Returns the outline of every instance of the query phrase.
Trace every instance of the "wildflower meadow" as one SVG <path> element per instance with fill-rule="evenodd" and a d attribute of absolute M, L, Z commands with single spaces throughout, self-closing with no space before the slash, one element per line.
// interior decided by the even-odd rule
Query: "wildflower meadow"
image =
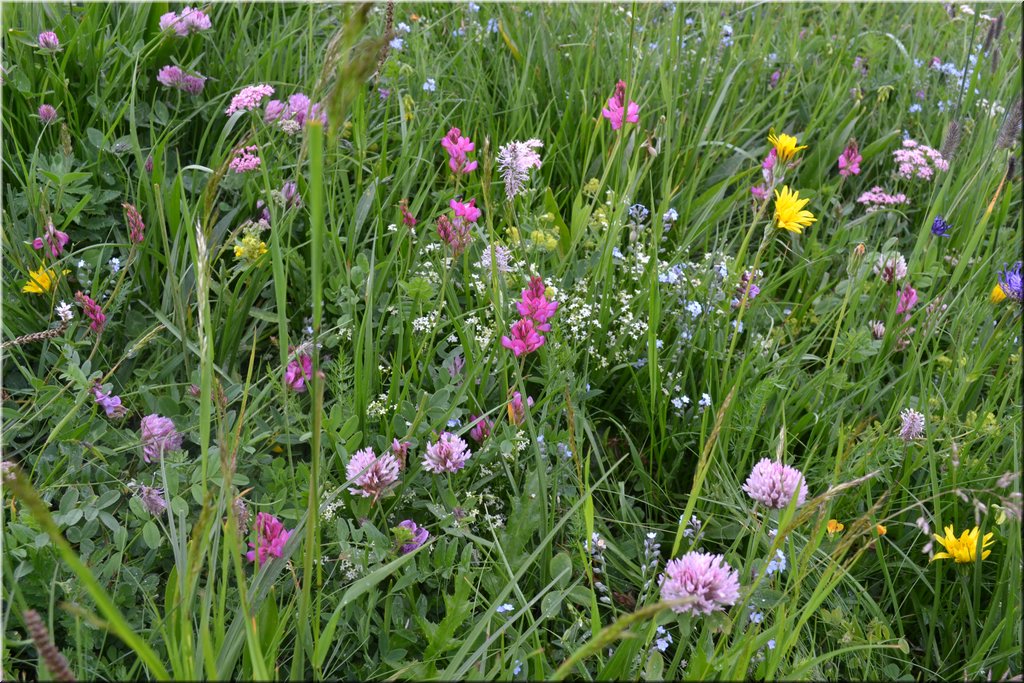
<path fill-rule="evenodd" d="M 1022 323 L 1021 4 L 422 3 L 1 3 L 2 23 L 2 680 L 486 680 L 1018 680 L 1022 677 Z"/>

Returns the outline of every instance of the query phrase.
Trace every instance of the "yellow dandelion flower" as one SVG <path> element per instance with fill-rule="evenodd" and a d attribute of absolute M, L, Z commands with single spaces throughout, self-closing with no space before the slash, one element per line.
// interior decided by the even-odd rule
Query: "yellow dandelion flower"
<path fill-rule="evenodd" d="M 768 137 L 768 141 L 774 146 L 778 160 L 783 163 L 790 161 L 796 153 L 807 148 L 807 145 L 798 146 L 798 142 L 796 137 L 783 133 L 776 136 L 773 129 L 771 130 Z"/>
<path fill-rule="evenodd" d="M 845 529 L 845 525 L 837 520 L 835 519 L 830 519 L 827 524 L 827 531 L 830 536 L 842 531 Z"/>
<path fill-rule="evenodd" d="M 55 286 L 58 276 L 55 270 L 42 268 L 34 271 L 30 270 L 28 280 L 22 288 L 22 293 L 44 294 L 49 292 Z M 67 274 L 69 270 L 64 270 L 61 274 Z"/>
<path fill-rule="evenodd" d="M 980 528 L 976 526 L 970 531 L 965 530 L 958 539 L 955 535 L 954 527 L 950 525 L 944 528 L 945 536 L 941 537 L 937 534 L 933 534 L 933 538 L 945 548 L 945 552 L 936 553 L 932 559 L 954 559 L 956 563 L 970 563 L 976 561 L 979 544 L 982 549 L 982 559 L 986 558 L 991 554 L 991 550 L 983 550 L 994 542 L 992 533 L 987 533 L 979 543 Z"/>
<path fill-rule="evenodd" d="M 783 186 L 781 193 L 775 189 L 775 218 L 777 222 L 777 227 L 801 234 L 803 228 L 808 226 L 817 220 L 811 212 L 802 208 L 809 203 L 809 199 L 800 199 L 798 191 L 791 191 L 788 186 Z"/>
<path fill-rule="evenodd" d="M 887 534 L 887 527 L 879 523 L 876 526 L 876 531 L 879 536 L 883 536 Z"/>
<path fill-rule="evenodd" d="M 996 284 L 992 290 L 990 294 L 990 302 L 994 304 L 1000 303 L 1008 297 L 1005 292 L 999 284 Z"/>

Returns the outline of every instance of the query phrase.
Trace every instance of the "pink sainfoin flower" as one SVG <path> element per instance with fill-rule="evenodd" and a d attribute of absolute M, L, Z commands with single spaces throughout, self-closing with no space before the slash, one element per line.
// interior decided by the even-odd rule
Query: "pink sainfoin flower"
<path fill-rule="evenodd" d="M 516 357 L 535 351 L 545 344 L 545 338 L 536 331 L 534 320 L 528 318 L 519 320 L 511 326 L 509 335 L 502 337 L 501 342 L 502 346 L 512 351 Z"/>
<path fill-rule="evenodd" d="M 52 31 L 45 31 L 38 34 L 37 43 L 40 49 L 55 52 L 60 49 L 60 42 L 58 36 Z"/>
<path fill-rule="evenodd" d="M 947 171 L 950 165 L 942 156 L 941 152 L 925 145 L 920 144 L 912 139 L 905 139 L 902 144 L 902 148 L 893 151 L 893 158 L 897 165 L 897 176 L 907 179 L 916 178 L 927 180 L 931 180 L 937 171 Z"/>
<path fill-rule="evenodd" d="M 349 488 L 349 492 L 353 494 L 371 498 L 375 501 L 397 482 L 400 467 L 397 459 L 390 453 L 386 453 L 379 456 L 375 455 L 372 448 L 369 447 L 356 452 L 346 466 L 346 477 L 355 484 L 355 488 Z"/>
<path fill-rule="evenodd" d="M 287 367 L 284 374 L 284 380 L 287 386 L 298 393 L 302 393 L 306 391 L 306 381 L 310 380 L 312 376 L 312 358 L 307 354 L 302 354 L 290 362 Z"/>
<path fill-rule="evenodd" d="M 247 560 L 256 562 L 258 567 L 263 565 L 271 557 L 282 557 L 284 547 L 292 532 L 285 529 L 282 523 L 274 516 L 260 511 L 257 515 L 256 526 L 257 539 L 255 544 L 250 541 L 249 546 L 254 549 L 246 553 Z"/>
<path fill-rule="evenodd" d="M 143 450 L 143 460 L 147 463 L 160 459 L 164 453 L 180 449 L 182 445 L 183 437 L 178 433 L 172 420 L 157 414 L 151 414 L 142 418 L 140 430 Z"/>
<path fill-rule="evenodd" d="M 558 309 L 559 301 L 546 301 L 546 293 L 542 278 L 535 276 L 531 280 L 530 287 L 521 291 L 521 299 L 517 304 L 518 313 L 524 318 L 531 318 L 536 324 L 536 329 L 544 333 L 551 329 L 548 321 Z"/>
<path fill-rule="evenodd" d="M 205 77 L 198 75 L 188 74 L 179 67 L 174 65 L 168 65 L 161 68 L 158 73 L 157 78 L 158 82 L 167 87 L 183 91 L 190 95 L 197 95 L 203 91 L 205 84 Z"/>
<path fill-rule="evenodd" d="M 413 214 L 410 211 L 408 207 L 408 201 L 404 198 L 399 204 L 401 212 L 403 224 L 408 227 L 413 227 L 417 224 L 417 220 Z"/>
<path fill-rule="evenodd" d="M 456 175 L 468 174 L 477 168 L 479 162 L 468 160 L 467 153 L 475 150 L 475 144 L 467 137 L 461 136 L 460 129 L 452 127 L 441 141 L 441 145 L 449 155 L 449 167 Z"/>
<path fill-rule="evenodd" d="M 48 249 L 52 257 L 56 258 L 62 253 L 69 240 L 69 238 L 67 234 L 55 228 L 52 222 L 49 222 L 42 236 L 34 239 L 32 245 L 34 249 L 38 250 L 46 248 Z"/>
<path fill-rule="evenodd" d="M 261 158 L 258 156 L 259 150 L 258 146 L 250 145 L 235 151 L 235 155 L 229 164 L 229 168 L 236 173 L 241 174 L 257 170 L 261 164 Z"/>
<path fill-rule="evenodd" d="M 450 207 L 456 216 L 464 219 L 469 222 L 476 222 L 482 214 L 481 210 L 475 206 L 475 199 L 471 199 L 467 204 L 454 200 L 450 200 Z"/>
<path fill-rule="evenodd" d="M 119 418 L 125 415 L 126 411 L 119 396 L 105 393 L 98 381 L 92 387 L 96 403 L 100 405 L 104 410 L 107 416 L 113 418 Z"/>
<path fill-rule="evenodd" d="M 509 402 L 508 407 L 509 420 L 512 424 L 519 425 L 525 420 L 526 412 L 526 408 L 532 408 L 534 404 L 534 399 L 528 396 L 524 406 L 524 404 L 521 393 L 516 391 Z"/>
<path fill-rule="evenodd" d="M 881 186 L 874 186 L 871 190 L 864 192 L 856 201 L 866 206 L 866 212 L 871 213 L 881 209 L 909 203 L 908 199 L 904 193 L 892 194 L 887 193 Z"/>
<path fill-rule="evenodd" d="M 90 297 L 79 290 L 75 295 L 76 299 L 83 308 L 84 313 L 91 320 L 90 329 L 98 335 L 103 331 L 106 323 L 106 317 L 98 303 Z"/>
<path fill-rule="evenodd" d="M 541 167 L 541 159 L 537 149 L 544 145 L 539 139 L 532 139 L 525 141 L 513 141 L 500 148 L 497 157 L 498 170 L 502 174 L 508 202 L 525 190 L 525 184 L 528 180 L 530 169 Z"/>
<path fill-rule="evenodd" d="M 40 119 L 45 124 L 49 124 L 53 122 L 57 119 L 57 111 L 51 104 L 43 104 L 39 106 L 37 113 Z"/>
<path fill-rule="evenodd" d="M 636 102 L 631 101 L 626 105 L 625 97 L 626 83 L 620 79 L 616 86 L 613 96 L 608 99 L 606 107 L 602 109 L 602 115 L 610 121 L 613 130 L 618 130 L 623 126 L 624 122 L 633 123 L 637 123 L 639 119 L 639 108 Z"/>
<path fill-rule="evenodd" d="M 448 432 L 443 432 L 436 443 L 428 445 L 422 463 L 425 470 L 437 474 L 448 472 L 453 473 L 463 468 L 472 454 L 464 440 L 457 436 Z"/>
<path fill-rule="evenodd" d="M 239 93 L 234 96 L 225 111 L 226 115 L 230 116 L 239 111 L 250 111 L 257 108 L 265 98 L 270 97 L 274 92 L 274 88 L 266 84 L 258 84 L 243 88 Z"/>
<path fill-rule="evenodd" d="M 162 31 L 172 28 L 178 36 L 185 37 L 191 34 L 210 29 L 212 25 L 208 16 L 203 12 L 187 5 L 182 11 L 180 16 L 174 12 L 169 12 L 160 16 L 159 26 Z"/>
<path fill-rule="evenodd" d="M 769 190 L 763 185 L 754 185 L 756 186 L 751 186 L 750 190 L 751 194 L 755 200 L 759 201 L 763 201 L 767 199 L 770 195 Z"/>
<path fill-rule="evenodd" d="M 663 600 L 673 600 L 690 599 L 691 602 L 671 608 L 678 613 L 691 613 L 695 615 L 707 615 L 735 604 L 739 598 L 739 587 L 738 571 L 731 568 L 724 560 L 723 555 L 691 551 L 681 557 L 669 561 L 660 580 L 660 593 Z"/>
<path fill-rule="evenodd" d="M 839 174 L 844 177 L 852 175 L 858 175 L 860 172 L 860 164 L 862 160 L 862 156 L 860 155 L 856 141 L 851 140 L 838 159 Z"/>
<path fill-rule="evenodd" d="M 471 414 L 469 419 L 472 427 L 470 431 L 470 436 L 475 442 L 479 444 L 490 435 L 493 427 L 493 421 L 485 416 L 478 416 Z"/>
<path fill-rule="evenodd" d="M 900 293 L 896 311 L 897 314 L 906 314 L 903 319 L 906 321 L 910 319 L 910 310 L 918 303 L 918 294 L 914 288 L 908 284 L 903 287 Z"/>
<path fill-rule="evenodd" d="M 140 214 L 134 205 L 127 203 L 123 203 L 122 206 L 125 210 L 126 218 L 129 228 L 129 237 L 131 242 L 138 244 L 142 243 L 144 239 L 145 229 L 145 225 Z"/>
<path fill-rule="evenodd" d="M 770 508 L 781 509 L 786 507 L 795 495 L 797 499 L 797 506 L 803 505 L 809 492 L 803 476 L 797 469 L 763 457 L 755 466 L 742 488 L 752 499 Z"/>
<path fill-rule="evenodd" d="M 422 546 L 428 539 L 430 535 L 429 531 L 422 527 L 418 527 L 414 521 L 406 519 L 399 523 L 398 527 L 404 529 L 408 530 L 411 535 L 411 541 L 400 546 L 399 550 L 399 554 L 403 555 L 411 552 Z"/>

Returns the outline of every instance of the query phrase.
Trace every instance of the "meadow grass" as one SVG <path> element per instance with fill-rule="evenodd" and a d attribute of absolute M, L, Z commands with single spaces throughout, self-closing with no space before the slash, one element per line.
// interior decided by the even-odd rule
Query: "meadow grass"
<path fill-rule="evenodd" d="M 1021 281 L 1021 103 L 1021 8 L 1018 3 L 942 4 L 211 4 L 186 37 L 160 27 L 169 3 L 3 4 L 3 110 L 3 678 L 306 679 L 1018 679 L 1021 675 Z M 719 553 L 740 587 L 705 614 L 662 582 L 669 559 Z M 542 347 L 517 356 L 505 344 L 533 275 L 556 308 Z M 763 457 L 797 468 L 808 491 L 771 509 L 743 488 Z M 266 104 L 226 116 L 243 87 L 272 85 L 275 100 L 304 92 L 319 108 L 265 120 Z M 509 200 L 498 154 L 510 141 L 540 140 L 523 189 Z M 797 189 L 817 221 L 799 233 L 780 228 L 773 186 Z M 397 481 L 379 492 L 352 459 L 364 448 L 402 461 Z M 932 534 L 992 533 L 984 560 L 955 562 Z M 895 152 L 929 146 L 945 166 L 925 177 L 901 178 Z M 475 171 L 455 174 L 440 141 L 452 127 L 474 142 Z M 468 442 L 470 457 L 458 471 L 430 472 L 446 456 L 436 444 L 446 431 Z M 621 79 L 639 117 L 614 129 L 603 112 Z M 764 172 L 770 132 L 794 135 L 806 148 Z M 207 79 L 196 95 L 157 82 L 168 64 Z M 877 186 L 906 200 L 874 210 L 861 198 Z M 38 611 L 66 664 L 40 638 L 27 611 Z M 483 214 L 471 223 L 452 215 L 452 203 L 473 201 Z M 239 174 L 238 149 L 256 146 L 260 166 Z M 837 159 L 852 149 L 860 172 L 840 176 Z M 53 254 L 45 242 L 49 224 L 70 240 Z M 126 203 L 138 208 L 145 235 L 135 240 Z M 469 244 L 441 235 L 449 218 Z M 885 262 L 905 262 L 905 273 L 886 276 Z M 404 519 L 430 533 L 417 544 Z"/>

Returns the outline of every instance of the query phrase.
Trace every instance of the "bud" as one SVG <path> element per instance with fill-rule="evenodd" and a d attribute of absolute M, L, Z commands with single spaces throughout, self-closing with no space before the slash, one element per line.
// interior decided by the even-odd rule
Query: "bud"
<path fill-rule="evenodd" d="M 859 258 L 864 256 L 866 252 L 866 248 L 863 243 L 859 243 L 855 248 L 853 252 L 855 257 Z"/>

